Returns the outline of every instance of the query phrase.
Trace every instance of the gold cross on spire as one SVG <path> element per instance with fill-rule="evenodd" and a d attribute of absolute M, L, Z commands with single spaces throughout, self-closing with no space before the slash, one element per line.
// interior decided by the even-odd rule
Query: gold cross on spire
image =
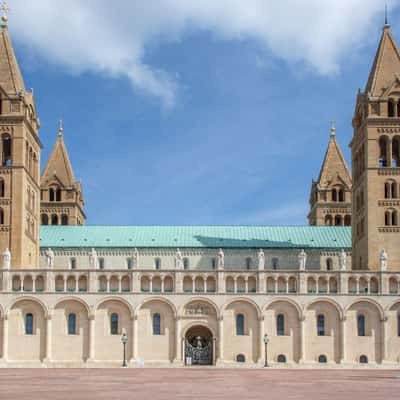
<path fill-rule="evenodd" d="M 6 0 L 3 0 L 1 5 L 0 8 L 1 12 L 2 10 L 2 15 L 3 13 L 1 20 L 2 18 L 3 25 L 6 25 L 8 20 L 8 14 L 10 10 L 10 9 Z"/>
<path fill-rule="evenodd" d="M 59 120 L 59 124 L 58 135 L 61 136 L 62 136 L 63 130 L 63 120 L 61 119 Z"/>

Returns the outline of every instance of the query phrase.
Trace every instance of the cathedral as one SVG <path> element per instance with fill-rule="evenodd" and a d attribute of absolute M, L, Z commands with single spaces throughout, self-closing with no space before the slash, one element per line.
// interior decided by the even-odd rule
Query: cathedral
<path fill-rule="evenodd" d="M 0 325 L 0 367 L 134 367 L 153 366 L 186 367 L 200 365 L 224 367 L 302 367 L 317 368 L 400 367 L 400 53 L 388 24 L 383 27 L 382 35 L 365 89 L 356 94 L 351 147 L 351 173 L 336 139 L 336 131 L 332 124 L 328 146 L 318 178 L 311 183 L 309 226 L 87 226 L 84 206 L 84 189 L 75 177 L 64 140 L 61 121 L 53 151 L 40 175 L 41 142 L 38 134 L 40 125 L 33 92 L 26 89 L 10 38 L 7 17 L 3 16 L 0 29 Z"/>

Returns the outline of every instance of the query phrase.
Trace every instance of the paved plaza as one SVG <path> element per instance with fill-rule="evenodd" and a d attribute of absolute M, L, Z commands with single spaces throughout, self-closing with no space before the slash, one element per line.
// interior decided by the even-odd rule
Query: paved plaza
<path fill-rule="evenodd" d="M 190 368 L 186 369 L 10 369 L 0 370 L 0 399 L 35 400 L 58 400 L 62 399 L 75 400 L 97 400 L 142 399 L 146 400 L 199 399 L 250 400 L 254 399 L 283 400 L 298 399 L 317 400 L 337 399 L 344 400 L 399 399 L 400 385 L 400 371 L 352 370 L 272 370 L 224 369 L 203 369 Z"/>

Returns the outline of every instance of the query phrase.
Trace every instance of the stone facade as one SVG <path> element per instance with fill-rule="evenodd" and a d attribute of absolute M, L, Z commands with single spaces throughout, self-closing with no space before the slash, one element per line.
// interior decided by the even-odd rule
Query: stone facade
<path fill-rule="evenodd" d="M 360 365 L 400 367 L 400 259 L 397 222 L 398 192 L 398 149 L 399 99 L 397 91 L 400 58 L 389 29 L 386 25 L 366 92 L 358 97 L 354 122 L 355 134 L 352 144 L 353 183 L 332 129 L 330 141 L 318 182 L 312 183 L 310 227 L 85 227 L 82 188 L 75 180 L 60 128 L 57 142 L 41 178 L 41 201 L 39 205 L 39 166 L 41 145 L 37 135 L 39 126 L 32 93 L 26 92 L 8 34 L 7 21 L 3 16 L 0 46 L 0 75 L 1 107 L 0 119 L 2 163 L 0 167 L 1 183 L 0 243 L 3 259 L 0 274 L 0 366 L 63 367 L 120 366 L 123 358 L 123 338 L 128 366 L 159 365 L 163 366 L 204 365 L 234 366 L 239 365 L 315 366 L 354 367 Z M 344 226 L 353 215 L 353 231 Z M 43 225 L 39 235 L 39 206 Z"/>

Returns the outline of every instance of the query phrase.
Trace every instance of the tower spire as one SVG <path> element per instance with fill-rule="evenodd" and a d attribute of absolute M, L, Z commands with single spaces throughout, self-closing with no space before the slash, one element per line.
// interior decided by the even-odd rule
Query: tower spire
<path fill-rule="evenodd" d="M 59 123 L 58 136 L 62 136 L 63 134 L 63 120 L 61 119 L 60 118 Z"/>
<path fill-rule="evenodd" d="M 331 128 L 330 130 L 331 134 L 330 132 L 331 137 L 335 137 L 336 132 L 335 121 L 336 120 L 331 120 Z"/>
<path fill-rule="evenodd" d="M 388 12 L 387 1 L 385 1 L 385 25 L 383 26 L 387 27 L 389 26 L 388 21 Z"/>

